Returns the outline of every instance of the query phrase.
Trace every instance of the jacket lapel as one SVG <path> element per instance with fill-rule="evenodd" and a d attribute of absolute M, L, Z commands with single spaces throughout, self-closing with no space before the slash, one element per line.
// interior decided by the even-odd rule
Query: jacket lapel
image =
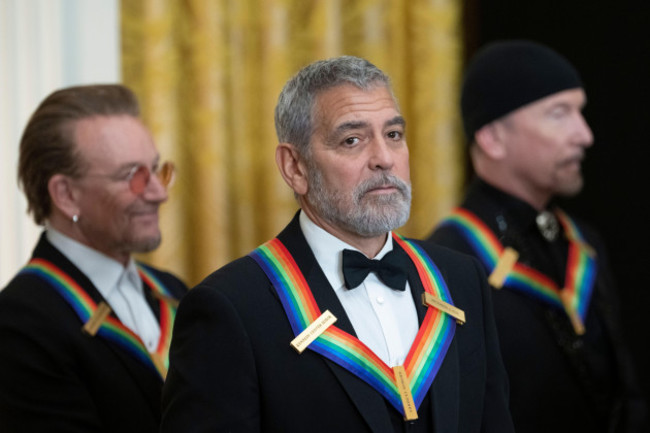
<path fill-rule="evenodd" d="M 428 394 L 432 417 L 434 425 L 433 431 L 439 433 L 456 432 L 458 428 L 458 414 L 459 383 L 458 358 L 456 338 L 454 338 L 447 352 L 444 360 L 432 384 Z M 427 307 L 422 303 L 423 286 L 414 264 L 409 261 L 408 279 L 416 309 L 420 326 L 427 312 Z M 445 272 L 441 270 L 444 280 L 448 281 Z M 394 248 L 401 248 L 398 244 L 394 242 Z"/>
<path fill-rule="evenodd" d="M 421 326 L 422 321 L 423 321 L 427 311 L 427 307 L 422 303 L 422 294 L 424 293 L 424 289 L 419 277 L 417 270 L 413 262 L 409 260 L 408 271 L 408 280 L 416 310 L 418 318 L 418 322 Z M 403 249 L 397 242 L 393 242 L 393 249 Z"/>
<path fill-rule="evenodd" d="M 374 432 L 392 432 L 392 428 L 387 405 L 382 395 L 368 384 L 337 364 L 328 359 L 324 358 L 326 363 L 343 387 L 363 417 Z M 356 336 L 352 325 L 334 291 L 319 266 L 315 266 L 306 278 L 311 288 L 322 287 L 322 290 L 313 290 L 315 298 L 321 310 L 330 310 L 337 318 L 336 326 L 351 335 Z"/>
<path fill-rule="evenodd" d="M 74 280 L 89 297 L 97 304 L 105 300 L 97 289 L 85 275 L 57 249 L 51 244 L 47 240 L 45 233 L 43 233 L 33 253 L 33 258 L 42 258 L 49 261 L 54 264 Z M 156 375 L 162 383 L 162 379 L 149 366 L 145 366 L 141 361 L 134 358 L 134 356 L 118 345 L 107 339 L 98 335 L 90 338 L 98 339 L 104 342 L 118 358 L 125 368 L 133 378 L 134 382 L 140 384 L 143 393 L 148 394 L 150 388 L 145 382 L 149 382 L 150 378 L 142 376 L 143 369 L 150 371 L 152 375 Z M 110 316 L 121 324 L 113 311 L 111 311 Z M 82 323 L 80 319 L 79 333 L 82 333 Z M 144 283 L 145 290 L 150 290 Z"/>
<path fill-rule="evenodd" d="M 297 214 L 292 221 L 278 237 L 291 253 L 306 279 L 321 312 L 328 310 L 337 318 L 336 327 L 356 337 L 352 325 L 334 291 L 317 262 L 300 229 Z M 458 357 L 456 339 L 451 344 L 441 367 L 429 391 L 432 418 L 434 423 L 434 430 L 439 433 L 456 432 L 458 426 L 459 406 Z M 386 402 L 382 396 L 369 385 L 342 367 L 328 359 L 323 359 L 351 399 L 363 417 L 374 432 L 392 432 L 393 430 Z M 414 264 L 409 263 L 408 278 L 420 325 L 426 315 L 427 309 L 422 302 L 423 287 Z M 394 242 L 394 248 L 401 248 L 398 244 Z"/>
<path fill-rule="evenodd" d="M 352 325 L 334 291 L 316 260 L 303 235 L 299 225 L 297 214 L 289 225 L 278 237 L 288 249 L 305 277 L 321 312 L 328 310 L 337 318 L 336 326 L 351 335 L 356 336 Z M 323 356 L 325 362 L 357 408 L 373 432 L 380 433 L 392 433 L 393 430 L 386 402 L 381 394 L 365 382 L 347 370 Z"/>

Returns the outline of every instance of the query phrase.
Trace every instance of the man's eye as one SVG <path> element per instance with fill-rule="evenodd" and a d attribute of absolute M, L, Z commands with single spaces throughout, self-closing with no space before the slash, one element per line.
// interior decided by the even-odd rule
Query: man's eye
<path fill-rule="evenodd" d="M 403 137 L 403 133 L 399 131 L 392 131 L 387 134 L 389 138 L 393 139 L 394 140 L 399 140 Z"/>
<path fill-rule="evenodd" d="M 344 144 L 350 146 L 357 144 L 359 142 L 359 138 L 357 137 L 349 137 L 344 140 Z"/>
<path fill-rule="evenodd" d="M 136 165 L 129 168 L 128 171 L 125 171 L 119 174 L 116 178 L 122 180 L 127 180 L 127 181 L 131 179 L 137 171 L 139 166 Z"/>
<path fill-rule="evenodd" d="M 552 118 L 559 119 L 563 117 L 567 114 L 569 110 L 565 107 L 557 107 L 552 110 L 551 110 L 550 114 Z"/>

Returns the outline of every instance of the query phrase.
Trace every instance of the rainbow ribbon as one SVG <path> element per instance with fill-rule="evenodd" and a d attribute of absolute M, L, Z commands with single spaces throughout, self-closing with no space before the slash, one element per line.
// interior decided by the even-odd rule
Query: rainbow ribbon
<path fill-rule="evenodd" d="M 570 217 L 559 209 L 555 212 L 569 242 L 569 246 L 564 288 L 560 289 L 551 278 L 536 270 L 518 262 L 514 266 L 505 279 L 503 286 L 521 293 L 555 307 L 566 311 L 567 307 L 577 313 L 584 324 L 593 290 L 597 268 L 594 251 L 585 241 L 583 235 Z M 456 228 L 470 245 L 487 270 L 488 274 L 492 272 L 496 266 L 504 248 L 495 235 L 476 215 L 465 209 L 457 208 L 452 211 L 451 215 L 441 222 L 440 226 L 451 226 Z M 568 300 L 568 307 L 562 300 L 562 295 Z"/>
<path fill-rule="evenodd" d="M 96 335 L 113 342 L 146 365 L 152 368 L 164 379 L 169 365 L 169 352 L 173 323 L 177 309 L 168 301 L 160 298 L 160 324 L 161 334 L 155 353 L 150 353 L 140 338 L 113 316 L 108 316 L 102 323 Z M 86 323 L 97 309 L 97 304 L 71 277 L 51 262 L 40 258 L 34 258 L 22 269 L 20 273 L 35 275 L 46 281 L 64 298 L 77 314 L 82 323 Z M 168 291 L 154 275 L 142 266 L 137 265 L 138 271 L 145 284 L 151 288 L 153 292 L 168 298 L 172 297 Z M 162 362 L 155 362 L 153 358 L 158 358 Z"/>
<path fill-rule="evenodd" d="M 294 333 L 296 337 L 320 316 L 321 312 L 303 275 L 290 253 L 279 239 L 275 238 L 257 248 L 250 255 L 262 268 L 270 280 L 279 296 Z M 335 362 L 372 386 L 386 398 L 400 413 L 405 414 L 393 370 L 363 343 L 355 337 L 332 324 L 309 345 L 310 349 Z M 452 341 L 457 326 L 454 319 L 433 307 L 429 307 L 404 363 L 404 367 L 409 379 L 409 385 L 416 407 L 418 409 L 437 373 Z M 452 300 L 445 282 L 435 264 L 420 246 L 393 233 L 393 238 L 407 253 L 415 265 L 425 291 L 452 305 Z"/>

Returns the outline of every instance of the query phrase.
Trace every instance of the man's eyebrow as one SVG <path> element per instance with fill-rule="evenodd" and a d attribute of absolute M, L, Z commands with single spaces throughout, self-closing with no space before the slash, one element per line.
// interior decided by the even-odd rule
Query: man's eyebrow
<path fill-rule="evenodd" d="M 396 125 L 401 125 L 399 126 L 405 127 L 406 123 L 404 118 L 403 117 L 398 115 L 391 119 L 385 122 L 384 127 L 388 127 Z"/>
<path fill-rule="evenodd" d="M 343 133 L 350 130 L 359 129 L 369 126 L 369 123 L 364 121 L 348 121 L 350 122 L 345 122 L 336 127 L 335 132 L 337 134 Z"/>
<path fill-rule="evenodd" d="M 348 122 L 345 122 L 341 124 L 335 129 L 335 133 L 341 133 L 345 132 L 349 130 L 360 129 L 369 126 L 369 123 L 365 121 L 352 121 Z M 398 115 L 384 123 L 384 127 L 388 127 L 392 126 L 397 125 L 405 126 L 405 121 L 403 117 Z"/>

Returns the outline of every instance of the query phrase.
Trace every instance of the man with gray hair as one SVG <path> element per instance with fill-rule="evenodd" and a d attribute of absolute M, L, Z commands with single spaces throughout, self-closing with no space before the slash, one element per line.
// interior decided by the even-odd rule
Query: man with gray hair
<path fill-rule="evenodd" d="M 513 431 L 507 407 L 507 381 L 500 357 L 485 276 L 476 260 L 399 236 L 392 231 L 408 221 L 411 197 L 405 125 L 386 75 L 364 59 L 346 56 L 309 64 L 285 85 L 276 108 L 277 149 L 276 162 L 283 178 L 294 192 L 301 209 L 279 236 L 210 275 L 181 301 L 170 354 L 170 370 L 163 394 L 163 432 L 227 431 L 238 432 L 492 432 L 505 433 Z"/>

